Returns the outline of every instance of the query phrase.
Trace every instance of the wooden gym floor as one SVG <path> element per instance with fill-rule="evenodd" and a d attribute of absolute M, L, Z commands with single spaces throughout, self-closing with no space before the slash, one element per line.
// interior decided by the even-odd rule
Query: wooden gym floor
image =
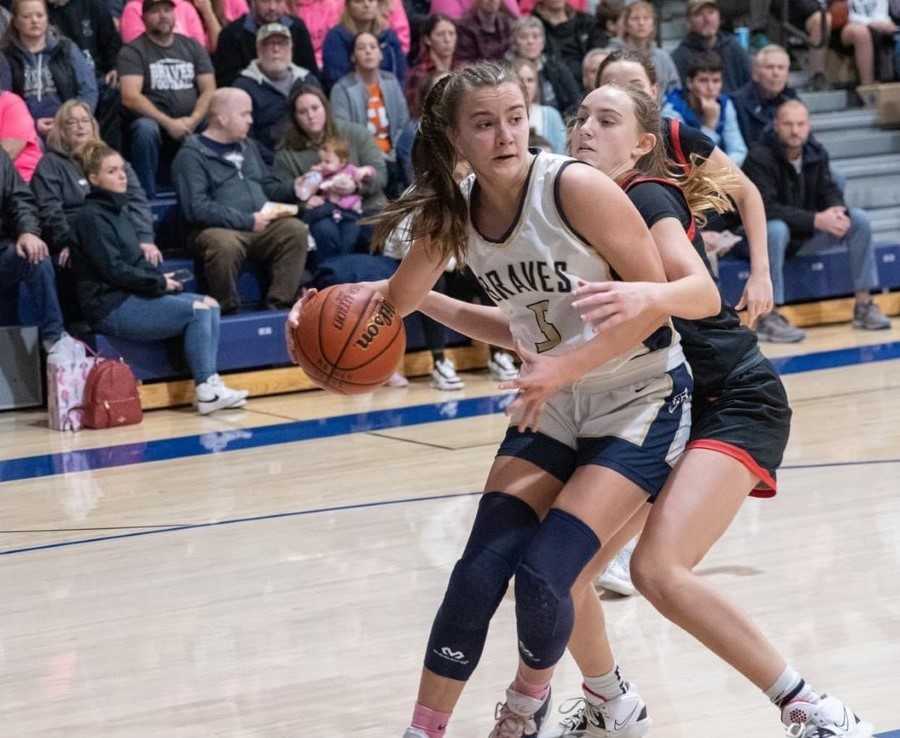
<path fill-rule="evenodd" d="M 428 628 L 475 511 L 477 494 L 505 426 L 495 386 L 483 373 L 471 373 L 462 393 L 437 393 L 424 380 L 366 397 L 336 398 L 317 392 L 253 399 L 246 409 L 200 419 L 187 409 L 153 411 L 138 428 L 64 435 L 46 429 L 42 412 L 0 413 L 0 592 L 0 737 L 5 738 L 400 738 L 409 718 Z M 866 335 L 842 326 L 815 329 L 803 345 L 765 349 L 773 357 L 796 357 L 782 364 L 795 411 L 793 433 L 775 501 L 749 500 L 731 530 L 699 570 L 750 612 L 816 688 L 840 695 L 885 736 L 900 738 L 900 580 L 900 324 L 891 331 Z M 655 720 L 653 738 L 765 738 L 782 734 L 775 711 L 754 688 L 653 611 L 643 599 L 604 599 L 613 642 L 627 677 L 637 682 Z M 514 612 L 508 596 L 495 618 L 485 656 L 455 715 L 449 738 L 483 738 L 515 664 Z M 554 685 L 559 698 L 578 695 L 579 675 L 567 656 Z"/>

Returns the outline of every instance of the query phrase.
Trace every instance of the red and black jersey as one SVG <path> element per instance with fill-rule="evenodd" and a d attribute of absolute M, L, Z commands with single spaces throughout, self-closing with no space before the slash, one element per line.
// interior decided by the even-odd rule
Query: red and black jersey
<path fill-rule="evenodd" d="M 722 297 L 719 315 L 694 321 L 672 319 L 681 336 L 683 349 L 694 373 L 696 395 L 714 394 L 734 368 L 752 352 L 758 351 L 756 335 L 742 325 L 736 312 Z M 675 218 L 681 223 L 708 270 L 712 273 L 705 251 L 704 243 L 681 190 L 674 182 L 632 174 L 625 177 L 620 183 L 649 228 L 664 218 Z"/>

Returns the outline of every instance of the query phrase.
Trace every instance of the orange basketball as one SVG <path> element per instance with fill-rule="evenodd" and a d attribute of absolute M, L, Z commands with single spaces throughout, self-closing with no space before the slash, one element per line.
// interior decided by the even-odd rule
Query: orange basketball
<path fill-rule="evenodd" d="M 380 294 L 361 284 L 342 284 L 330 287 L 320 292 L 304 307 L 294 336 L 298 361 L 310 379 L 319 387 L 342 394 L 359 394 L 369 392 L 383 385 L 397 367 L 405 352 L 406 338 L 402 317 Z"/>

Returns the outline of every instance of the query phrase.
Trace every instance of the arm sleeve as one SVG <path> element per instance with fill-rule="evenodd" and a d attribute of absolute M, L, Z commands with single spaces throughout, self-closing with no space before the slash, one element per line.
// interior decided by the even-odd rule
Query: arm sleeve
<path fill-rule="evenodd" d="M 352 68 L 348 54 L 338 29 L 334 28 L 326 35 L 323 47 L 323 55 L 322 76 L 326 89 L 330 89 L 337 81 L 350 72 Z"/>
<path fill-rule="evenodd" d="M 126 163 L 128 205 L 127 210 L 128 215 L 136 231 L 141 243 L 153 243 L 155 239 L 152 211 L 146 195 L 131 165 Z"/>
<path fill-rule="evenodd" d="M 820 205 L 820 209 L 824 210 L 834 206 L 842 206 L 846 205 L 843 194 L 834 179 L 832 172 L 829 158 L 823 147 L 822 153 L 824 160 L 820 168 L 819 181 L 817 184 L 818 190 L 821 194 L 819 198 Z"/>
<path fill-rule="evenodd" d="M 730 100 L 724 106 L 723 113 L 725 117 L 724 124 L 724 128 L 722 137 L 724 145 L 724 149 L 726 153 L 736 166 L 740 167 L 747 155 L 747 147 L 740 129 L 737 119 L 735 107 Z"/>
<path fill-rule="evenodd" d="M 215 73 L 217 86 L 222 87 L 232 84 L 242 70 L 240 62 L 240 55 L 234 51 L 240 47 L 239 39 L 240 27 L 240 21 L 236 21 L 224 27 L 220 33 L 218 45 L 212 57 Z M 293 53 L 297 54 L 296 47 Z"/>
<path fill-rule="evenodd" d="M 76 239 L 79 245 L 79 256 L 88 260 L 105 282 L 125 291 L 152 297 L 164 294 L 166 282 L 163 275 L 149 267 L 131 265 L 123 260 L 118 245 L 118 237 L 112 226 L 102 218 L 93 217 L 87 212 L 78 217 L 75 224 Z"/>
<path fill-rule="evenodd" d="M 631 188 L 627 193 L 629 198 L 638 210 L 648 229 L 653 227 L 656 223 L 666 218 L 673 218 L 679 221 L 684 228 L 689 228 L 692 217 L 683 200 L 663 184 L 655 182 L 642 182 Z"/>
<path fill-rule="evenodd" d="M 69 57 L 75 72 L 78 89 L 78 99 L 90 106 L 92 112 L 96 111 L 99 93 L 94 70 L 80 49 L 73 43 L 69 42 Z"/>
<path fill-rule="evenodd" d="M 56 171 L 46 166 L 42 167 L 39 163 L 30 184 L 36 199 L 42 232 L 51 250 L 55 254 L 72 245 L 75 235 L 72 231 L 65 213 L 61 197 L 62 187 L 62 182 Z"/>
<path fill-rule="evenodd" d="M 351 115 L 351 109 L 349 96 L 346 87 L 342 85 L 335 85 L 332 89 L 330 95 L 330 101 L 334 117 L 344 120 L 361 124 L 361 121 L 353 121 Z"/>
<path fill-rule="evenodd" d="M 254 223 L 253 213 L 247 213 L 219 204 L 208 195 L 207 174 L 199 157 L 189 150 L 182 149 L 176 157 L 173 166 L 173 176 L 179 207 L 187 222 L 192 225 L 204 228 L 217 227 L 246 231 L 252 231 Z"/>
<path fill-rule="evenodd" d="M 390 26 L 396 34 L 399 40 L 404 55 L 409 52 L 411 39 L 409 21 L 402 0 L 392 0 L 391 9 L 388 21 Z"/>
<path fill-rule="evenodd" d="M 209 53 L 200 43 L 193 39 L 191 45 L 193 61 L 195 66 L 195 79 L 205 74 L 213 75 L 215 71 Z"/>
<path fill-rule="evenodd" d="M 293 42 L 293 49 L 294 63 L 306 69 L 318 78 L 320 74 L 308 28 L 300 18 L 294 18 L 294 23 L 291 30 Z"/>
<path fill-rule="evenodd" d="M 124 45 L 121 49 L 118 55 L 117 62 L 117 68 L 120 77 L 129 76 L 144 76 L 144 65 L 139 51 L 135 47 L 128 45 Z"/>
<path fill-rule="evenodd" d="M 388 177 L 384 156 L 372 137 L 365 128 L 359 127 L 356 135 L 355 135 L 359 161 L 357 166 L 372 166 L 376 172 L 376 176 L 360 187 L 360 193 L 364 195 L 371 195 L 383 191 L 386 186 Z"/>
<path fill-rule="evenodd" d="M 2 220 L 14 223 L 16 237 L 28 233 L 40 236 L 41 232 L 36 203 L 33 193 L 21 178 L 7 154 L 0 148 L 0 171 L 2 171 Z"/>
<path fill-rule="evenodd" d="M 803 209 L 785 205 L 779 202 L 777 186 L 772 169 L 775 165 L 767 161 L 768 157 L 767 151 L 760 151 L 755 146 L 743 163 L 743 169 L 747 176 L 758 188 L 764 203 L 767 219 L 772 220 L 782 220 L 788 225 L 792 235 L 803 237 L 811 236 L 814 232 L 815 213 Z"/>
<path fill-rule="evenodd" d="M 116 68 L 117 56 L 122 44 L 121 38 L 114 22 L 112 15 L 102 0 L 95 0 L 94 11 L 94 21 L 99 43 L 100 50 L 97 68 L 98 72 L 103 75 Z"/>

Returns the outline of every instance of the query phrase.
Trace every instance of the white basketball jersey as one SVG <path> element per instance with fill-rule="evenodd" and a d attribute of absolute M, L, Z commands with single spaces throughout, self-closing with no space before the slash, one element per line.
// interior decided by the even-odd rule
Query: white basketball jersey
<path fill-rule="evenodd" d="M 503 239 L 495 242 L 484 238 L 474 225 L 470 213 L 467 263 L 489 296 L 508 316 L 513 337 L 536 353 L 554 355 L 567 352 L 592 338 L 594 334 L 571 305 L 577 278 L 593 282 L 612 280 L 611 268 L 596 251 L 573 231 L 558 205 L 558 179 L 563 167 L 575 161 L 568 157 L 540 152 L 533 160 L 519 213 Z M 684 361 L 676 331 L 669 325 L 668 330 L 662 330 L 642 344 L 595 369 L 587 376 L 623 380 L 638 374 L 664 373 Z M 469 202 L 475 185 L 474 174 L 461 183 L 462 192 Z"/>

